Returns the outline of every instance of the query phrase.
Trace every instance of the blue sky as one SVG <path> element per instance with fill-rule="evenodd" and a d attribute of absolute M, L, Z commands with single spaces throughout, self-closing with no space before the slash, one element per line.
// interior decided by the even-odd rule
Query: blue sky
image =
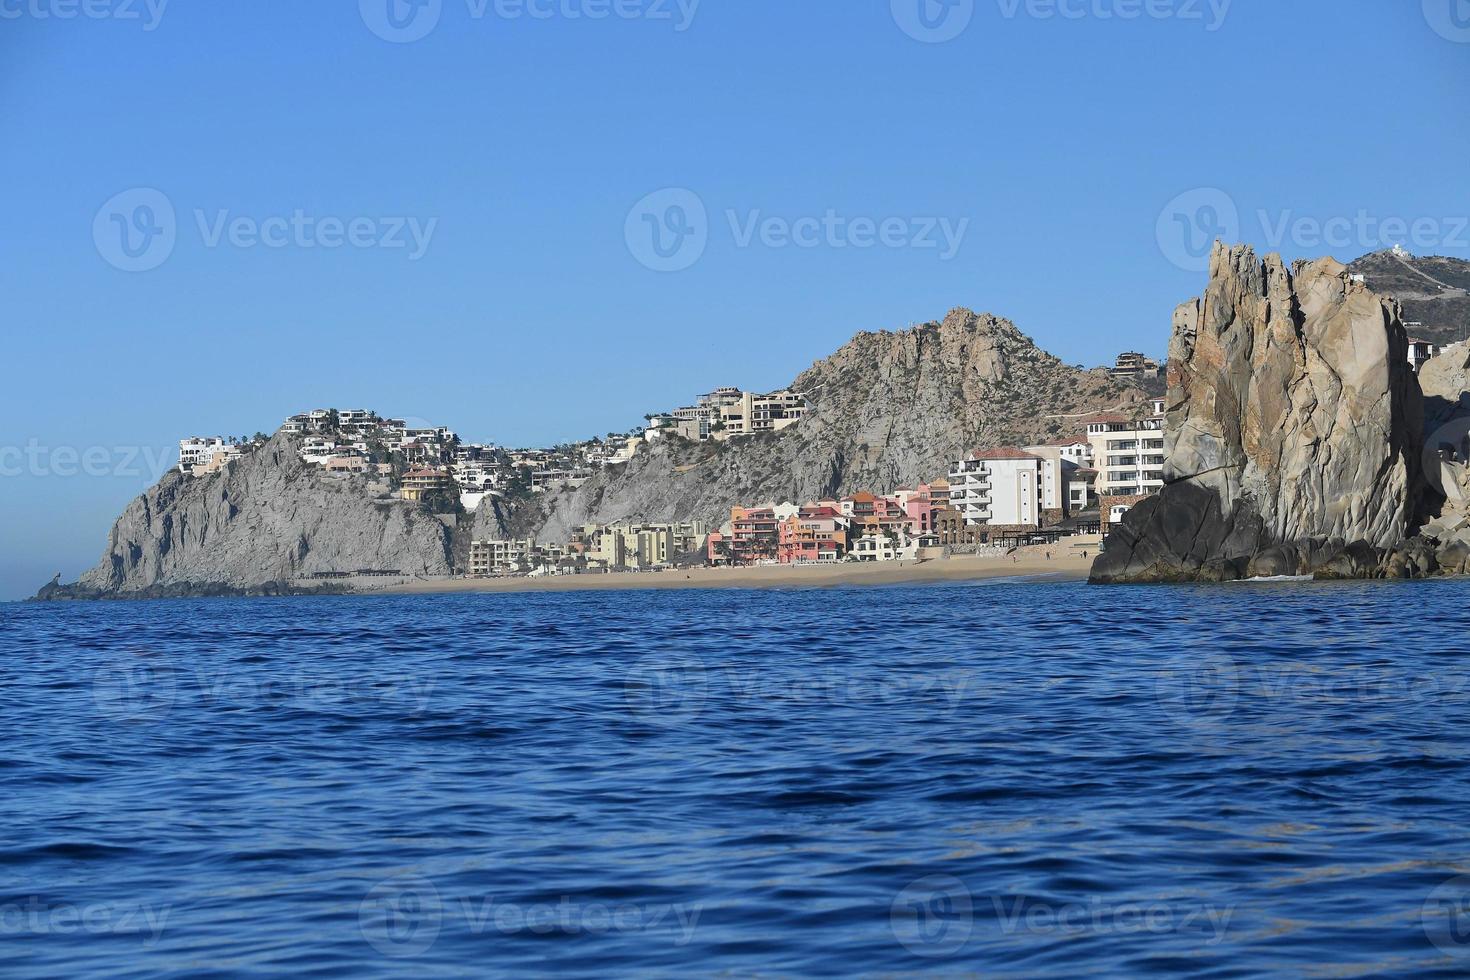
<path fill-rule="evenodd" d="M 1218 226 L 1290 257 L 1331 253 L 1346 259 L 1418 232 L 1411 249 L 1468 257 L 1469 184 L 1470 3 L 1465 0 L 1029 0 L 807 0 L 426 0 L 422 8 L 391 0 L 205 4 L 187 0 L 0 0 L 0 180 L 9 191 L 0 275 L 7 371 L 0 485 L 0 598 L 28 594 L 57 571 L 69 580 L 99 557 L 112 519 L 154 476 L 181 435 L 271 431 L 287 413 L 320 405 L 361 406 L 454 426 L 469 438 L 538 445 L 624 428 L 721 383 L 774 389 L 861 330 L 904 328 L 961 304 L 1007 316 L 1059 357 L 1094 366 L 1131 347 L 1162 354 L 1172 308 L 1202 286 L 1183 235 Z M 1312 229 L 1336 218 L 1329 246 Z"/>

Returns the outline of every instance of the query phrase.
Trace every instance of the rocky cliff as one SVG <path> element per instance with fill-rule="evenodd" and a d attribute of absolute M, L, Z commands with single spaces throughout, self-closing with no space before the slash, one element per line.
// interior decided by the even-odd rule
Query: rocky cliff
<path fill-rule="evenodd" d="M 1249 247 L 1216 245 L 1205 295 L 1177 309 L 1170 346 L 1165 489 L 1132 510 L 1108 542 L 1091 575 L 1098 582 L 1217 580 L 1279 575 L 1364 576 L 1427 574 L 1435 564 L 1417 529 L 1442 503 L 1424 478 L 1424 410 L 1420 387 L 1407 361 L 1407 342 L 1399 305 L 1353 280 L 1347 268 L 1330 258 L 1286 268 L 1278 255 L 1259 260 Z"/>
<path fill-rule="evenodd" d="M 840 350 L 796 377 L 790 388 L 806 395 L 813 407 L 802 423 L 780 433 L 703 445 L 670 441 L 643 448 L 627 465 L 609 470 L 574 492 L 549 497 L 538 511 L 517 517 L 517 530 L 549 540 L 562 540 L 577 525 L 634 519 L 654 521 L 700 519 L 716 526 L 728 520 L 731 505 L 790 500 L 797 502 L 866 489 L 882 491 L 944 476 L 951 461 L 982 445 L 1022 445 L 1078 431 L 1081 415 L 1142 400 L 1142 390 L 1113 380 L 1106 371 L 1086 371 L 1067 365 L 1040 349 L 1008 320 L 957 308 L 942 320 L 898 332 L 862 332 Z"/>
<path fill-rule="evenodd" d="M 455 540 L 455 519 L 428 514 L 417 505 L 397 499 L 362 476 L 326 473 L 301 461 L 293 438 L 281 434 L 213 476 L 189 477 L 173 470 L 127 507 L 113 528 L 102 561 L 71 586 L 51 586 L 41 592 L 44 598 L 138 597 L 168 595 L 267 593 L 286 591 L 292 578 L 313 573 L 368 569 L 398 569 L 411 574 L 443 574 L 450 571 Z"/>

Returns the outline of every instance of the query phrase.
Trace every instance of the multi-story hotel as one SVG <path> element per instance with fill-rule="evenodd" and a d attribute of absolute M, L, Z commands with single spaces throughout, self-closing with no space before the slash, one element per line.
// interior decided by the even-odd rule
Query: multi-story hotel
<path fill-rule="evenodd" d="M 1165 455 L 1164 428 L 1165 399 L 1150 399 L 1148 415 L 1133 416 L 1111 413 L 1091 417 L 1087 422 L 1088 440 L 1092 447 L 1094 467 L 1097 471 L 1095 490 L 1099 500 L 1103 534 L 1135 504 L 1163 488 Z"/>
<path fill-rule="evenodd" d="M 1079 467 L 1050 447 L 1035 447 L 1039 452 L 1008 448 L 997 448 L 977 452 L 951 465 L 949 477 L 951 507 L 959 512 L 966 524 L 999 527 L 1037 527 L 1064 519 L 1073 509 L 1073 474 Z"/>

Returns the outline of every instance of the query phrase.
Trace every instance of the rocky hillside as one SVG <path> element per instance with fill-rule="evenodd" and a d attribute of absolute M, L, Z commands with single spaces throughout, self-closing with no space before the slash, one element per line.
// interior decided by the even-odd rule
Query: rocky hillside
<path fill-rule="evenodd" d="M 1424 575 L 1437 569 L 1433 545 L 1418 533 L 1424 521 L 1439 511 L 1444 499 L 1425 480 L 1424 405 L 1420 385 L 1407 361 L 1407 340 L 1398 304 L 1355 281 L 1343 265 L 1329 258 L 1286 268 L 1277 254 L 1260 261 L 1250 247 L 1216 245 L 1205 295 L 1178 308 L 1171 340 L 1164 491 L 1131 510 L 1092 569 L 1095 582 L 1238 579 L 1243 577 L 1314 574 L 1330 578 Z M 1436 407 L 1459 400 L 1436 397 Z"/>
<path fill-rule="evenodd" d="M 1399 256 L 1390 250 L 1368 254 L 1348 266 L 1350 273 L 1364 275 L 1370 288 L 1376 292 L 1396 298 L 1402 306 L 1405 323 L 1421 325 L 1408 328 L 1414 337 L 1431 341 L 1442 346 L 1470 339 L 1470 262 L 1455 258 Z"/>
<path fill-rule="evenodd" d="M 800 424 L 781 433 L 716 444 L 664 443 L 644 448 L 625 466 L 606 472 L 574 492 L 550 497 L 534 512 L 517 515 L 515 530 L 558 541 L 577 525 L 633 519 L 650 520 L 700 519 L 717 526 L 728 519 L 731 505 L 787 500 L 802 501 L 865 489 L 886 490 L 940 477 L 953 459 L 982 445 L 1020 445 L 1076 432 L 1082 414 L 1141 402 L 1145 393 L 1100 371 L 1079 371 L 1042 350 L 1007 320 L 958 308 L 943 319 L 899 332 L 861 333 L 839 351 L 798 376 L 790 387 L 805 394 L 814 407 Z"/>
<path fill-rule="evenodd" d="M 46 598 L 220 594 L 280 591 L 294 577 L 315 572 L 367 569 L 398 569 L 411 574 L 441 574 L 449 572 L 455 545 L 455 518 L 438 518 L 415 505 L 375 490 L 365 477 L 326 473 L 301 461 L 293 437 L 279 435 L 217 474 L 194 478 L 172 471 L 127 507 L 113 527 L 103 559 L 74 585 L 42 590 Z"/>

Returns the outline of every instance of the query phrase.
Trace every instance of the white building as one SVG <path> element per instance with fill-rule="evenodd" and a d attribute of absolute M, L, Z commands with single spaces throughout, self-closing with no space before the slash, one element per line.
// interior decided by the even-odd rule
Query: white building
<path fill-rule="evenodd" d="M 1039 526 L 1043 508 L 1044 472 L 1050 469 L 1041 457 L 1018 449 L 999 448 L 980 451 L 952 464 L 948 478 L 951 489 L 951 506 L 962 515 L 967 525 Z M 1054 500 L 1065 490 L 1053 483 L 1051 490 Z"/>
<path fill-rule="evenodd" d="M 228 447 L 225 439 L 218 437 L 191 437 L 180 440 L 179 469 L 182 473 L 191 474 L 195 468 L 205 466 L 215 454 L 222 452 Z"/>
<path fill-rule="evenodd" d="M 1153 494 L 1162 488 L 1165 457 L 1164 428 L 1164 399 L 1151 399 L 1150 414 L 1140 418 L 1110 413 L 1091 417 L 1087 422 L 1088 440 L 1092 448 L 1093 466 L 1098 472 L 1095 488 L 1099 496 L 1137 497 Z"/>
<path fill-rule="evenodd" d="M 1424 362 L 1439 354 L 1441 349 L 1432 342 L 1418 339 L 1410 339 L 1408 343 L 1408 359 L 1416 374 L 1421 369 Z"/>

